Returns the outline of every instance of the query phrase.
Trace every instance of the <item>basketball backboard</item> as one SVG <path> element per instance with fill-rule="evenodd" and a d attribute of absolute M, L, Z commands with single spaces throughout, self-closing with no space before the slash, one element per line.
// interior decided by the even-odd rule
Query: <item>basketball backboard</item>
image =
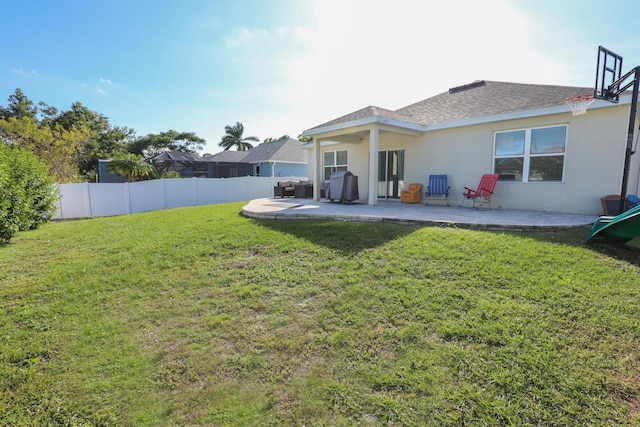
<path fill-rule="evenodd" d="M 595 84 L 594 97 L 612 102 L 617 103 L 619 99 L 619 90 L 622 67 L 622 63 L 623 57 L 601 46 L 599 46 L 598 53 L 596 81 Z M 617 84 L 613 87 L 610 86 L 615 83 Z"/>

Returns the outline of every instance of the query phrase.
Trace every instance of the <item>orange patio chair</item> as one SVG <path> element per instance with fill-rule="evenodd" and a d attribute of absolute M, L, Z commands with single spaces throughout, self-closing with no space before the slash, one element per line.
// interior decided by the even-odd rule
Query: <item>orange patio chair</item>
<path fill-rule="evenodd" d="M 410 183 L 407 190 L 401 190 L 400 197 L 400 201 L 403 203 L 420 203 L 421 199 L 421 191 L 422 185 L 419 183 Z"/>
<path fill-rule="evenodd" d="M 480 182 L 476 190 L 466 187 L 464 187 L 466 191 L 463 195 L 463 201 L 461 205 L 463 205 L 465 200 L 473 200 L 473 208 L 484 203 L 490 205 L 491 197 L 494 193 L 495 186 L 499 178 L 499 174 L 484 174 L 481 178 Z"/>

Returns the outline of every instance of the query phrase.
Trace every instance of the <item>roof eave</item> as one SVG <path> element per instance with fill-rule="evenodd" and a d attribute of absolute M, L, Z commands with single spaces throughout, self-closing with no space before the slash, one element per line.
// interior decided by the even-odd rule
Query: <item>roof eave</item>
<path fill-rule="evenodd" d="M 307 130 L 302 133 L 303 136 L 312 136 L 344 129 L 371 124 L 375 124 L 392 126 L 406 129 L 414 131 L 423 131 L 423 126 L 419 124 L 380 116 L 372 116 L 369 117 L 322 127 L 314 128 Z"/>
<path fill-rule="evenodd" d="M 325 140 L 320 142 L 320 146 L 323 147 L 340 144 L 341 143 L 337 141 Z M 314 148 L 314 144 L 313 142 L 309 142 L 301 145 L 301 148 L 305 150 L 313 149 Z"/>
<path fill-rule="evenodd" d="M 502 121 L 530 118 L 547 115 L 551 115 L 569 113 L 570 111 L 566 105 L 556 105 L 556 106 L 519 111 L 487 116 L 476 117 L 467 119 L 449 121 L 426 125 L 403 121 L 380 116 L 373 116 L 365 118 L 307 130 L 301 134 L 305 136 L 313 136 L 361 126 L 373 124 L 393 126 L 410 130 L 417 132 L 424 132 Z M 612 107 L 618 105 L 629 105 L 631 102 L 631 95 L 621 96 L 618 103 L 614 103 L 597 99 L 590 107 L 590 109 L 596 109 Z M 303 144 L 301 148 L 307 149 L 313 146 L 312 143 Z"/>

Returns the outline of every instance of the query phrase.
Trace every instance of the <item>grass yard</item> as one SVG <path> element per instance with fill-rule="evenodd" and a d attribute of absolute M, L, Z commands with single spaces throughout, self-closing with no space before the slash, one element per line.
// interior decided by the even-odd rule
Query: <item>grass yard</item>
<path fill-rule="evenodd" d="M 640 424 L 640 247 L 583 246 L 586 229 L 552 233 L 500 233 L 454 228 L 420 227 L 378 223 L 252 220 L 239 215 L 242 202 L 87 220 L 51 223 L 36 231 L 22 233 L 0 252 L 0 426 L 267 426 L 271 425 L 324 426 L 382 425 L 473 426 L 616 426 Z"/>

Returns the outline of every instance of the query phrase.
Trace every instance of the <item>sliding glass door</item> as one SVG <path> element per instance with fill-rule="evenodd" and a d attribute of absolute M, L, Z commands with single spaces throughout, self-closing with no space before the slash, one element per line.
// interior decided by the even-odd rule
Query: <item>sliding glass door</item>
<path fill-rule="evenodd" d="M 405 154 L 404 150 L 389 150 L 385 151 L 380 151 L 378 155 L 378 198 L 389 199 L 395 199 L 400 197 L 400 192 L 404 187 L 404 160 Z"/>

